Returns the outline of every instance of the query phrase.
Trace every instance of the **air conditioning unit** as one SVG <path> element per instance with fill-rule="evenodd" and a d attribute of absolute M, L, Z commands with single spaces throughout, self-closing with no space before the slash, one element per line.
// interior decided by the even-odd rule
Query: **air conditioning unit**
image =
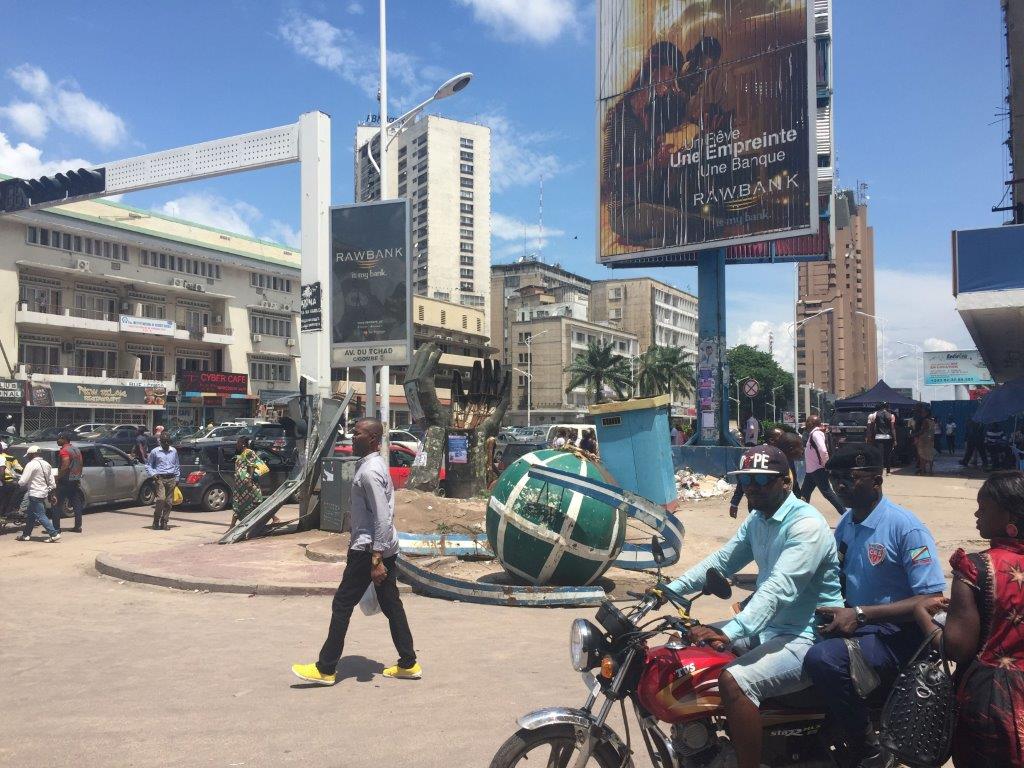
<path fill-rule="evenodd" d="M 205 292 L 205 288 L 202 284 L 196 283 L 190 287 L 194 290 L 198 292 Z"/>
<path fill-rule="evenodd" d="M 124 300 L 120 305 L 121 312 L 125 314 L 131 313 L 132 309 L 132 303 Z"/>
<path fill-rule="evenodd" d="M 286 346 L 289 347 L 295 347 L 297 342 L 296 343 L 296 339 L 292 338 L 287 338 L 286 341 Z"/>
<path fill-rule="evenodd" d="M 122 266 L 120 262 L 113 262 L 109 265 L 113 271 L 120 271 Z"/>
<path fill-rule="evenodd" d="M 173 286 L 179 288 L 186 288 L 186 282 L 184 278 L 173 278 L 172 283 Z"/>
<path fill-rule="evenodd" d="M 73 354 L 75 350 L 74 342 L 70 341 L 63 341 L 61 347 L 63 354 Z"/>
<path fill-rule="evenodd" d="M 260 307 L 265 308 L 271 308 L 273 304 L 271 301 L 267 300 L 262 300 L 259 305 Z"/>
<path fill-rule="evenodd" d="M 214 315 L 213 322 L 218 325 L 223 324 L 224 319 L 222 315 Z"/>
<path fill-rule="evenodd" d="M 251 341 L 254 343 L 259 343 L 263 341 L 263 336 L 260 334 L 252 334 L 251 337 Z"/>
<path fill-rule="evenodd" d="M 77 259 L 75 263 L 75 269 L 86 272 L 91 271 L 91 265 L 89 261 L 84 259 Z"/>

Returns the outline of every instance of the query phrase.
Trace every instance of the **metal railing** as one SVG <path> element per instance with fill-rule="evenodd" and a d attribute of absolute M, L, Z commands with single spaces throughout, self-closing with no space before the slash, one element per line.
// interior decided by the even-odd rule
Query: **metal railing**
<path fill-rule="evenodd" d="M 18 362 L 17 366 L 20 371 L 26 374 L 77 376 L 92 378 L 164 381 L 173 380 L 173 375 L 165 372 L 151 371 L 143 371 L 139 372 L 123 369 L 88 367 L 81 366 L 41 365 Z"/>

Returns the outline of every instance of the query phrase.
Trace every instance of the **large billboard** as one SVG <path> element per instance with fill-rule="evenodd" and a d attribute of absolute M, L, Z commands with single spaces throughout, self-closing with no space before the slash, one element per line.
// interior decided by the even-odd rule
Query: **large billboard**
<path fill-rule="evenodd" d="M 955 351 L 924 352 L 924 385 L 929 386 L 954 385 L 982 385 L 989 386 L 995 384 L 978 350 L 959 350 Z"/>
<path fill-rule="evenodd" d="M 813 10 L 808 0 L 600 0 L 598 21 L 599 263 L 609 264 L 694 264 L 697 251 L 725 247 L 736 262 L 824 258 L 828 251 L 827 226 L 819 236 Z M 790 255 L 765 243 L 782 237 L 805 242 Z"/>
<path fill-rule="evenodd" d="M 343 367 L 365 365 L 409 365 L 413 349 L 409 212 L 406 199 L 331 207 L 332 365 Z"/>

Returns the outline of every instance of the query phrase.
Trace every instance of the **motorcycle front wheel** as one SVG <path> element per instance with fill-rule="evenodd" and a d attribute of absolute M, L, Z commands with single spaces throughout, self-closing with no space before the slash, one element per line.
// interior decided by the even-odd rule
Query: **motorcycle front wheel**
<path fill-rule="evenodd" d="M 520 729 L 503 744 L 490 763 L 490 768 L 512 768 L 530 766 L 545 766 L 549 768 L 566 768 L 571 765 L 578 753 L 575 736 L 575 728 L 569 724 L 554 724 L 532 730 Z M 602 740 L 596 744 L 587 766 L 597 766 L 601 768 L 618 768 L 624 763 L 614 748 L 606 741 Z M 631 761 L 625 765 L 632 765 Z"/>

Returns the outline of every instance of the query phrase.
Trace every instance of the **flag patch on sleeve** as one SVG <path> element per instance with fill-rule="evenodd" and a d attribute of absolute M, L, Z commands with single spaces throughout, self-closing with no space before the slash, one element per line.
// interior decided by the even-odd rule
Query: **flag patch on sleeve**
<path fill-rule="evenodd" d="M 920 565 L 929 564 L 932 559 L 928 545 L 910 549 L 910 557 L 912 565 Z"/>

